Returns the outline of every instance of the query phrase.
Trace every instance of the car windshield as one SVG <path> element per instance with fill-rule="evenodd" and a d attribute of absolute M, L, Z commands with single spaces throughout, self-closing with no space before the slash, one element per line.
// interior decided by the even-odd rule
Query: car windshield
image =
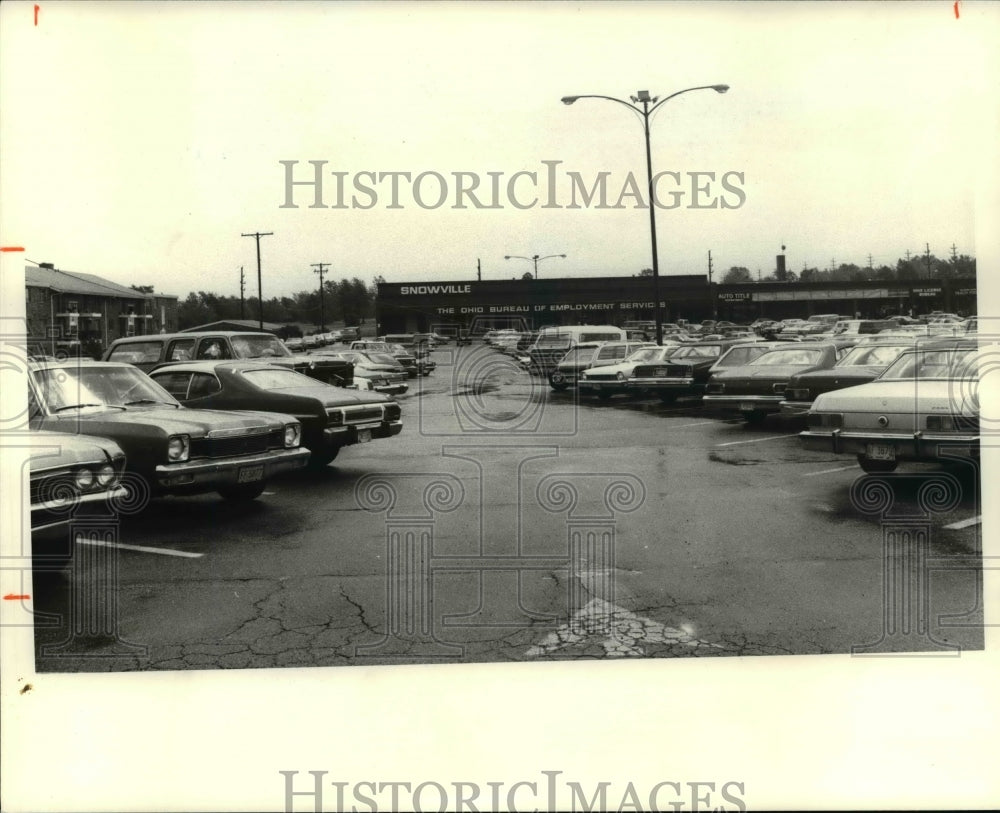
<path fill-rule="evenodd" d="M 906 344 L 869 344 L 858 346 L 850 350 L 835 366 L 839 368 L 859 366 L 874 366 L 885 367 L 893 362 L 901 352 L 911 346 Z"/>
<path fill-rule="evenodd" d="M 725 366 L 741 366 L 746 364 L 766 352 L 767 348 L 758 347 L 751 345 L 740 347 L 734 347 L 719 360 L 719 364 Z"/>
<path fill-rule="evenodd" d="M 567 334 L 552 333 L 539 336 L 536 342 L 538 347 L 547 348 L 564 348 L 569 346 L 571 337 Z"/>
<path fill-rule="evenodd" d="M 316 387 L 320 382 L 305 375 L 289 370 L 285 370 L 277 367 L 241 371 L 241 375 L 256 387 L 266 390 L 271 390 L 301 387 Z"/>
<path fill-rule="evenodd" d="M 250 336 L 233 336 L 231 342 L 235 356 L 242 359 L 269 357 L 286 357 L 291 355 L 290 351 L 276 336 L 262 334 Z"/>
<path fill-rule="evenodd" d="M 823 350 L 819 348 L 790 348 L 774 350 L 762 355 L 750 363 L 754 365 L 792 366 L 817 364 L 822 360 Z"/>
<path fill-rule="evenodd" d="M 178 402 L 162 387 L 136 368 L 129 365 L 64 367 L 35 370 L 34 376 L 41 398 L 50 411 L 56 411 L 88 407 L 117 407 L 150 403 L 159 403 L 179 407 Z"/>
<path fill-rule="evenodd" d="M 383 353 L 375 352 L 371 352 L 367 355 L 371 360 L 379 364 L 394 366 L 397 366 L 397 361 L 393 356 Z"/>
<path fill-rule="evenodd" d="M 720 354 L 722 349 L 721 345 L 698 345 L 680 348 L 671 355 L 671 359 L 686 358 L 717 358 Z"/>
<path fill-rule="evenodd" d="M 975 348 L 950 348 L 934 350 L 921 350 L 904 353 L 882 373 L 879 380 L 922 379 L 978 379 L 978 371 L 979 357 Z"/>
<path fill-rule="evenodd" d="M 588 362 L 593 358 L 596 348 L 592 346 L 588 347 L 581 347 L 579 346 L 572 349 L 562 358 L 560 363 Z"/>
<path fill-rule="evenodd" d="M 653 361 L 658 360 L 663 357 L 665 353 L 673 349 L 673 347 L 651 347 L 647 348 L 642 348 L 632 353 L 625 361 L 636 362 Z"/>

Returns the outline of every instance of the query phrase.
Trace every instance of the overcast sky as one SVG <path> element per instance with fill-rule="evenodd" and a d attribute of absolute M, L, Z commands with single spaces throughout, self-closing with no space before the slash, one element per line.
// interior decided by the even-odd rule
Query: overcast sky
<path fill-rule="evenodd" d="M 46 3 L 34 25 L 32 4 L 4 3 L 0 58 L 3 243 L 25 246 L 25 258 L 182 296 L 195 289 L 237 295 L 241 265 L 255 293 L 255 245 L 243 232 L 274 232 L 261 240 L 265 298 L 314 287 L 313 263 L 330 263 L 331 278 L 383 275 L 388 281 L 469 279 L 481 259 L 484 280 L 519 276 L 531 266 L 503 255 L 567 254 L 541 264 L 542 276 L 631 275 L 650 265 L 649 214 L 630 196 L 614 209 L 632 171 L 646 196 L 642 123 L 624 107 L 598 99 L 560 104 L 568 93 L 628 97 L 643 88 L 660 97 L 693 86 L 726 83 L 729 93 L 689 92 L 665 104 L 652 119 L 653 171 L 669 171 L 658 187 L 662 202 L 680 204 L 657 212 L 661 274 L 705 273 L 709 249 L 717 271 L 739 264 L 769 274 L 784 243 L 790 267 L 893 262 L 906 251 L 976 254 L 975 214 L 986 154 L 997 145 L 998 8 L 978 3 L 933 2 L 914 4 L 514 4 L 417 6 L 352 4 Z M 374 185 L 378 200 L 352 189 L 357 172 L 440 173 L 449 186 L 442 206 L 435 175 L 423 178 L 421 207 L 404 179 L 393 209 L 389 179 Z M 325 207 L 337 204 L 336 171 L 345 178 L 344 208 L 312 208 L 313 190 L 296 186 L 288 209 L 283 161 L 297 161 L 295 180 L 312 179 L 311 161 L 323 161 Z M 500 179 L 498 207 L 455 209 L 457 171 L 481 177 L 479 200 L 490 205 L 490 175 Z M 610 208 L 570 208 L 573 171 L 590 186 L 605 171 Z M 692 197 L 691 172 L 716 173 L 705 192 Z M 549 190 L 547 165 L 555 167 L 557 186 Z M 688 208 L 717 200 L 717 208 Z"/>

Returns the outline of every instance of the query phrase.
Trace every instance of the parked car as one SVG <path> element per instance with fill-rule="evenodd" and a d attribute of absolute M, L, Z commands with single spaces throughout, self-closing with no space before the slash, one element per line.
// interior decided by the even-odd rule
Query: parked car
<path fill-rule="evenodd" d="M 633 352 L 619 363 L 585 369 L 581 374 L 577 383 L 578 391 L 583 395 L 594 394 L 603 400 L 620 393 L 641 394 L 646 388 L 634 385 L 636 373 L 645 370 L 651 365 L 660 364 L 681 346 L 679 342 L 671 342 L 660 346 L 643 346 Z"/>
<path fill-rule="evenodd" d="M 305 340 L 301 337 L 291 337 L 284 340 L 285 347 L 293 352 L 302 351 L 305 349 Z"/>
<path fill-rule="evenodd" d="M 830 343 L 800 343 L 793 346 L 776 348 L 763 354 L 745 366 L 731 368 L 712 374 L 706 385 L 703 405 L 739 412 L 748 423 L 759 423 L 769 414 L 778 412 L 790 379 L 795 374 L 832 367 L 838 359 L 838 348 Z"/>
<path fill-rule="evenodd" d="M 153 495 L 168 494 L 183 495 L 217 491 L 227 499 L 254 499 L 263 491 L 266 481 L 276 474 L 306 466 L 309 450 L 300 447 L 301 429 L 299 421 L 284 414 L 210 411 L 184 408 L 170 394 L 143 372 L 127 363 L 72 360 L 31 366 L 28 378 L 29 424 L 34 429 L 61 431 L 112 439 L 126 454 L 127 471 L 144 479 Z"/>
<path fill-rule="evenodd" d="M 667 358 L 660 363 L 644 365 L 636 369 L 633 378 L 629 383 L 630 387 L 655 393 L 664 403 L 670 403 L 683 395 L 701 395 L 709 378 L 709 370 L 725 350 L 735 345 L 735 341 L 719 340 L 695 343 L 674 348 Z"/>
<path fill-rule="evenodd" d="M 721 370 L 745 365 L 767 352 L 777 347 L 791 345 L 795 343 L 774 341 L 745 341 L 730 344 L 728 348 L 723 351 L 709 369 L 709 376 Z"/>
<path fill-rule="evenodd" d="M 384 394 L 401 394 L 409 388 L 406 382 L 410 376 L 406 369 L 394 357 L 379 353 L 353 350 L 332 351 L 323 350 L 318 352 L 324 357 L 336 358 L 352 363 L 356 375 L 375 383 L 375 390 Z"/>
<path fill-rule="evenodd" d="M 279 412 L 295 417 L 302 426 L 302 445 L 311 451 L 310 464 L 323 467 L 336 458 L 341 448 L 399 434 L 402 428 L 400 405 L 386 395 L 349 390 L 324 384 L 301 374 L 257 362 L 229 362 L 197 362 L 174 365 L 152 372 L 151 377 L 185 406 L 207 409 Z"/>
<path fill-rule="evenodd" d="M 31 435 L 29 492 L 32 556 L 38 562 L 57 567 L 64 566 L 73 556 L 76 543 L 63 532 L 72 521 L 92 509 L 113 511 L 113 500 L 125 497 L 127 493 L 121 482 L 125 466 L 125 454 L 115 442 L 107 438 L 91 437 L 51 431 L 32 431 Z"/>
<path fill-rule="evenodd" d="M 780 403 L 781 414 L 788 416 L 803 416 L 809 411 L 816 397 L 823 393 L 869 382 L 878 377 L 902 352 L 915 346 L 914 341 L 896 341 L 871 342 L 853 347 L 831 368 L 796 374 L 791 377 L 785 391 L 785 399 Z"/>
<path fill-rule="evenodd" d="M 353 377 L 353 367 L 342 360 L 319 358 L 292 353 L 284 343 L 273 334 L 261 332 L 210 331 L 152 335 L 121 338 L 113 341 L 104 356 L 104 360 L 130 363 L 147 373 L 165 364 L 194 360 L 261 360 L 306 374 L 311 377 L 327 383 L 343 386 L 350 385 Z"/>
<path fill-rule="evenodd" d="M 636 342 L 620 341 L 618 342 L 590 342 L 578 344 L 566 354 L 548 378 L 551 388 L 558 391 L 576 385 L 582 372 L 587 369 L 616 364 L 641 347 L 656 346 L 646 342 Z"/>
<path fill-rule="evenodd" d="M 413 354 L 401 345 L 377 340 L 359 340 L 350 343 L 349 350 L 387 354 L 391 356 L 399 363 L 410 378 L 415 378 L 419 375 L 427 376 L 436 366 L 435 362 L 425 359 L 418 360 Z"/>
<path fill-rule="evenodd" d="M 610 325 L 566 325 L 545 327 L 540 329 L 535 342 L 528 350 L 528 355 L 531 360 L 531 369 L 543 375 L 548 375 L 566 356 L 571 349 L 582 343 L 589 344 L 612 341 L 620 342 L 626 340 L 626 332 L 620 328 Z"/>
<path fill-rule="evenodd" d="M 988 370 L 996 348 L 979 348 L 967 341 L 907 349 L 873 382 L 818 395 L 807 417 L 809 429 L 799 434 L 805 448 L 855 456 L 863 470 L 872 473 L 893 471 L 901 461 L 941 462 L 949 459 L 978 458 L 980 440 L 978 391 L 980 367 Z"/>

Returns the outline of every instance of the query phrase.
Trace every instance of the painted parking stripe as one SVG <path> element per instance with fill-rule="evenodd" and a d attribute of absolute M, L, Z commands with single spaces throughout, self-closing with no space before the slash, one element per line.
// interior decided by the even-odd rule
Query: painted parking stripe
<path fill-rule="evenodd" d="M 822 470 L 803 474 L 803 476 L 809 477 L 810 476 L 817 476 L 832 473 L 857 469 L 858 467 L 854 465 Z"/>
<path fill-rule="evenodd" d="M 128 551 L 158 554 L 188 558 L 201 558 L 205 554 L 152 547 L 130 545 L 121 543 L 114 543 L 103 540 L 77 539 L 77 544 L 83 544 L 102 547 L 111 547 Z"/>
<path fill-rule="evenodd" d="M 794 434 L 789 434 L 777 436 L 771 436 L 746 440 L 728 442 L 726 443 L 716 444 L 716 447 L 721 447 L 768 441 L 769 440 L 779 439 L 791 437 L 797 437 L 799 433 L 792 433 Z"/>
<path fill-rule="evenodd" d="M 982 515 L 980 515 L 975 517 L 943 526 L 945 529 L 954 530 L 962 529 L 982 523 Z"/>

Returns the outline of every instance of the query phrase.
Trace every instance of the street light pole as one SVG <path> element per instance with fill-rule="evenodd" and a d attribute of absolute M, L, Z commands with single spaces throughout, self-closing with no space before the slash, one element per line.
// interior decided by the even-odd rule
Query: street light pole
<path fill-rule="evenodd" d="M 651 97 L 647 90 L 639 90 L 635 96 L 630 97 L 631 103 L 614 97 L 599 95 L 587 95 L 567 96 L 560 99 L 564 104 L 570 105 L 582 98 L 596 98 L 615 102 L 624 105 L 643 119 L 647 167 L 650 219 L 655 325 L 657 345 L 662 345 L 663 334 L 662 327 L 662 316 L 659 289 L 659 274 L 655 211 L 654 182 L 651 159 L 650 116 L 663 104 L 681 94 L 697 90 L 710 89 L 723 94 L 730 89 L 728 85 L 718 84 L 716 85 L 692 87 L 674 93 L 662 99 Z"/>
<path fill-rule="evenodd" d="M 563 254 L 558 254 L 542 256 L 536 254 L 530 257 L 515 255 L 505 255 L 504 260 L 517 259 L 523 259 L 534 263 L 534 278 L 538 279 L 538 263 L 544 260 L 552 258 L 566 258 L 567 255 Z"/>

